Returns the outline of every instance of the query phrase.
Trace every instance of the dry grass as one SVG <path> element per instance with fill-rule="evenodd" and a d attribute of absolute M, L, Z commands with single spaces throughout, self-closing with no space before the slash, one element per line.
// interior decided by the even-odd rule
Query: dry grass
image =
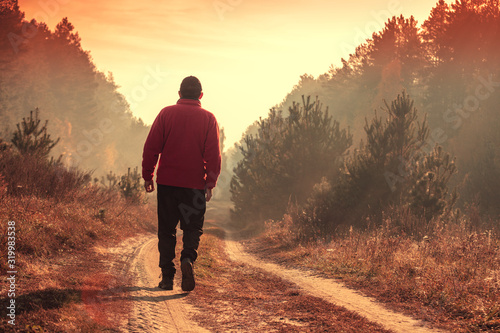
<path fill-rule="evenodd" d="M 69 192 L 80 188 L 90 181 L 91 177 L 91 172 L 82 171 L 76 168 L 67 168 L 56 160 L 50 160 L 46 158 L 31 154 L 22 155 L 13 148 L 9 146 L 0 147 L 0 173 L 3 177 L 6 186 L 7 194 L 21 196 L 33 195 L 39 197 L 50 197 L 59 200 L 64 200 L 67 196 Z M 0 146 L 2 144 L 0 138 Z"/>
<path fill-rule="evenodd" d="M 0 175 L 0 232 L 2 236 L 0 244 L 2 256 L 0 261 L 1 279 L 5 282 L 7 267 L 6 251 L 8 221 L 15 221 L 16 235 L 16 268 L 18 272 L 16 278 L 16 332 L 65 332 L 77 330 L 83 332 L 104 332 L 113 331 L 116 325 L 110 324 L 108 320 L 96 320 L 99 316 L 92 315 L 92 300 L 96 299 L 99 290 L 108 290 L 110 286 L 124 284 L 113 277 L 102 275 L 106 260 L 105 256 L 94 252 L 94 247 L 111 245 L 129 236 L 154 230 L 156 222 L 155 209 L 147 205 L 138 205 L 126 200 L 116 191 L 109 191 L 93 185 L 85 185 L 78 183 L 82 172 L 65 170 L 61 177 L 53 173 L 58 171 L 54 169 L 48 171 L 42 168 L 47 164 L 40 163 L 32 169 L 19 169 L 16 181 L 23 179 L 36 179 L 38 171 L 41 181 L 30 190 L 24 185 L 16 190 L 9 190 L 13 185 L 13 180 L 6 182 L 7 176 Z M 118 308 L 110 295 L 110 305 L 100 306 L 99 311 L 112 319 L 118 313 L 128 310 Z M 51 179 L 55 177 L 59 183 L 49 191 L 43 191 L 41 186 Z M 8 317 L 4 316 L 0 319 L 0 331 L 12 331 L 12 326 L 7 323 Z M 3 288 L 0 297 L 1 304 L 8 302 L 7 288 Z M 114 289 L 113 294 L 121 292 Z"/>
<path fill-rule="evenodd" d="M 83 250 L 88 248 L 97 240 L 103 240 L 116 239 L 128 236 L 139 230 L 154 230 L 153 223 L 154 216 L 148 213 L 151 209 L 144 206 L 131 205 L 116 192 L 106 192 L 94 186 L 90 186 L 81 190 L 75 191 L 71 200 L 60 201 L 50 198 L 40 198 L 33 196 L 5 196 L 1 198 L 0 216 L 4 222 L 0 227 L 1 232 L 5 234 L 8 221 L 16 221 L 17 249 L 18 254 L 22 256 L 27 255 L 35 257 L 49 256 L 72 250 Z M 150 218 L 143 218 L 144 214 Z"/>
<path fill-rule="evenodd" d="M 437 223 L 425 226 L 429 234 L 423 237 L 408 236 L 401 231 L 406 222 L 397 220 L 397 216 L 392 216 L 383 226 L 364 232 L 352 230 L 342 237 L 338 237 L 329 242 L 320 242 L 303 245 L 297 244 L 291 231 L 289 217 L 283 221 L 268 226 L 268 231 L 257 240 L 252 248 L 256 253 L 292 265 L 308 267 L 328 276 L 341 279 L 349 285 L 390 304 L 393 307 L 457 332 L 500 332 L 500 239 L 498 234 L 492 230 L 479 231 L 470 227 L 470 221 L 463 219 L 458 223 Z"/>

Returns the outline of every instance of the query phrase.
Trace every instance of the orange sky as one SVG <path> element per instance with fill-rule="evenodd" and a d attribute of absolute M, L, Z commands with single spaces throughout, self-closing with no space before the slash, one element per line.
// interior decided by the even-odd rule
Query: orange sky
<path fill-rule="evenodd" d="M 193 0 L 189 1 L 169 0 L 19 0 L 20 9 L 26 12 L 26 18 L 47 22 L 51 30 L 65 16 L 74 24 L 82 39 L 83 49 L 89 50 L 99 70 L 113 73 L 116 82 L 131 104 L 133 113 L 150 125 L 162 107 L 176 102 L 179 84 L 183 77 L 190 75 L 198 76 L 202 83 L 205 95 L 201 105 L 214 113 L 226 131 L 228 146 L 240 139 L 243 132 L 257 117 L 266 115 L 269 108 L 281 102 L 303 74 L 319 75 L 327 71 L 331 64 L 338 65 L 342 57 L 347 57 L 361 41 L 380 29 L 391 15 L 414 15 L 421 24 L 437 0 L 369 0 L 347 2 L 320 0 L 289 0 L 285 1 L 255 0 Z"/>

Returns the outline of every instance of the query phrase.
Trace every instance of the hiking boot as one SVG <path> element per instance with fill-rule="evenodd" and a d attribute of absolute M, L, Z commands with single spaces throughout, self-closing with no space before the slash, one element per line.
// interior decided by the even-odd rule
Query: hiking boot
<path fill-rule="evenodd" d="M 158 287 L 165 290 L 173 290 L 173 277 L 167 277 L 166 275 L 162 274 L 162 279 L 159 284 Z"/>
<path fill-rule="evenodd" d="M 183 291 L 192 291 L 195 287 L 195 282 L 193 268 L 193 264 L 190 258 L 184 258 L 181 263 L 182 278 L 181 287 Z"/>

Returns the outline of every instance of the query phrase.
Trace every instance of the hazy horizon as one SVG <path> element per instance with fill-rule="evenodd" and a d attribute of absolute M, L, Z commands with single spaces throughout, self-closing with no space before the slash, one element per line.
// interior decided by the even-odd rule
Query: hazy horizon
<path fill-rule="evenodd" d="M 261 116 L 266 116 L 269 108 L 280 103 L 299 81 L 301 74 L 317 76 L 326 72 L 331 65 L 338 66 L 342 57 L 346 58 L 362 41 L 383 28 L 385 21 L 395 15 L 414 16 L 422 25 L 436 1 L 364 1 L 339 5 L 323 0 L 308 1 L 298 0 L 282 4 L 259 1 L 214 1 L 185 4 L 180 1 L 167 2 L 145 7 L 148 3 L 137 4 L 131 0 L 118 2 L 53 0 L 47 2 L 27 0 L 19 0 L 20 9 L 26 13 L 26 18 L 46 22 L 52 31 L 64 16 L 72 23 L 82 39 L 82 47 L 90 53 L 98 70 L 112 73 L 121 93 L 126 96 L 134 115 L 150 125 L 162 107 L 176 103 L 178 87 L 183 76 L 197 75 L 202 82 L 205 94 L 201 105 L 215 114 L 226 134 L 228 148 L 238 141 L 247 127 Z"/>

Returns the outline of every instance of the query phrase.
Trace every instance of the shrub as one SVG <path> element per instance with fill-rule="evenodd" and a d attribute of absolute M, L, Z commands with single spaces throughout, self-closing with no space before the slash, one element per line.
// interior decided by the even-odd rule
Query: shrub
<path fill-rule="evenodd" d="M 138 171 L 138 167 L 135 167 L 132 173 L 129 167 L 127 174 L 121 176 L 119 186 L 120 191 L 125 198 L 135 203 L 140 203 L 143 197 L 142 179 L 142 175 Z"/>
<path fill-rule="evenodd" d="M 7 194 L 16 196 L 25 195 L 33 195 L 43 197 L 51 197 L 59 199 L 63 198 L 74 190 L 80 188 L 89 182 L 91 178 L 90 172 L 86 172 L 73 168 L 67 168 L 59 162 L 48 161 L 36 155 L 22 155 L 10 149 L 0 152 L 0 172 L 3 176 L 7 184 Z"/>
<path fill-rule="evenodd" d="M 140 203 L 144 198 L 142 184 L 142 176 L 139 172 L 137 167 L 135 167 L 132 173 L 129 167 L 126 174 L 120 176 L 115 173 L 111 171 L 104 177 L 103 175 L 100 180 L 101 185 L 110 190 L 117 190 L 128 200 L 135 203 Z M 98 178 L 94 179 L 96 185 L 98 182 Z"/>

